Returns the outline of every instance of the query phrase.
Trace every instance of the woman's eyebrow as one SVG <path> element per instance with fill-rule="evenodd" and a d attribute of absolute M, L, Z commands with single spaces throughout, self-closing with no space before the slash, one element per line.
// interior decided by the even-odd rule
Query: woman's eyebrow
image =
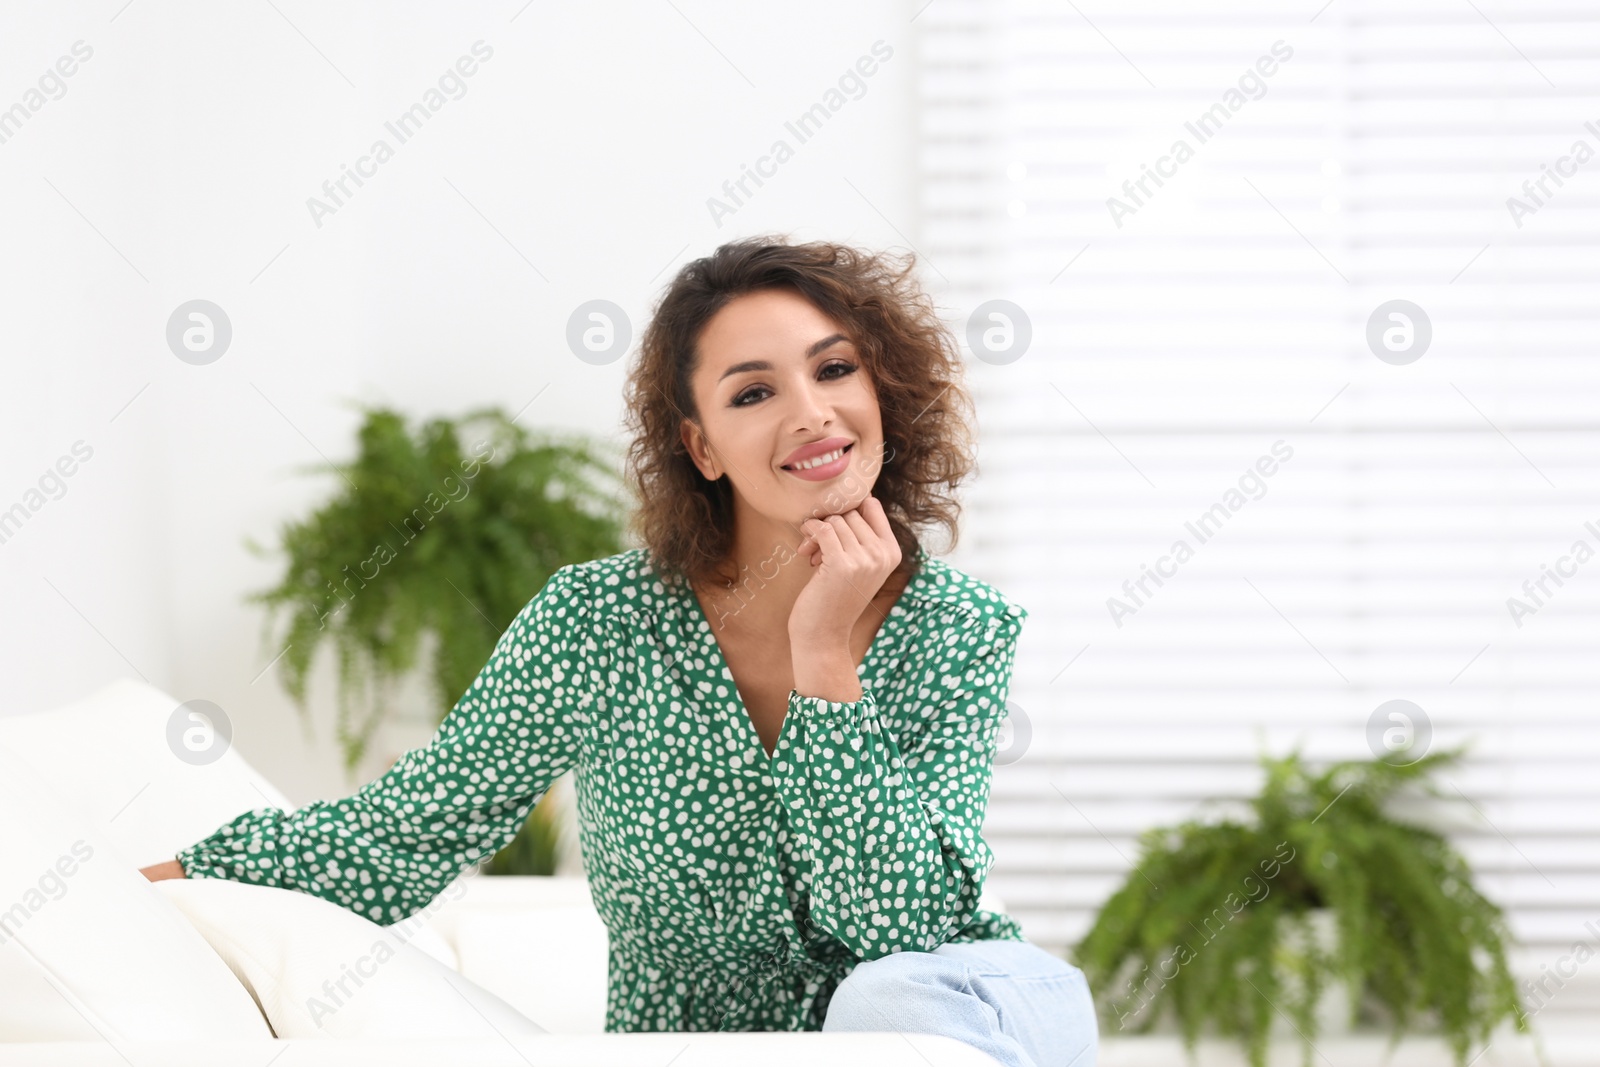
<path fill-rule="evenodd" d="M 743 372 L 761 370 L 771 370 L 772 366 L 770 362 L 763 360 L 741 362 L 730 367 L 718 378 L 719 382 L 729 376 Z M 805 355 L 808 360 L 816 356 L 837 342 L 849 340 L 845 334 L 837 333 L 814 343 L 807 348 Z"/>

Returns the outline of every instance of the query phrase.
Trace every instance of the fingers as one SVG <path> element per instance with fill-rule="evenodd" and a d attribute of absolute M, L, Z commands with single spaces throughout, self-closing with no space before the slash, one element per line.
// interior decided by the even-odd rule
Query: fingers
<path fill-rule="evenodd" d="M 802 524 L 802 528 L 807 530 L 809 539 L 818 541 L 823 548 L 829 550 L 828 555 L 841 552 L 853 555 L 861 548 L 860 543 L 852 529 L 842 516 L 832 515 L 821 518 L 808 519 Z"/>
<path fill-rule="evenodd" d="M 797 554 L 811 556 L 812 565 L 820 564 L 824 555 L 823 549 L 837 548 L 851 554 L 862 548 L 874 549 L 879 546 L 893 546 L 898 557 L 898 545 L 881 501 L 869 494 L 858 507 L 844 513 L 805 520 L 801 527 L 805 535 L 796 550 Z M 819 539 L 825 532 L 832 533 L 832 538 L 824 544 Z"/>
<path fill-rule="evenodd" d="M 827 516 L 828 526 L 834 530 L 839 541 L 841 548 L 846 552 L 853 555 L 861 551 L 862 545 L 854 528 L 849 521 L 846 514 Z"/>
<path fill-rule="evenodd" d="M 857 510 L 852 510 L 843 516 L 859 545 L 866 546 L 875 546 L 878 540 L 877 534 Z"/>
<path fill-rule="evenodd" d="M 844 551 L 841 541 L 838 528 L 831 521 L 817 520 L 810 520 L 818 523 L 812 530 L 812 535 L 817 542 L 819 549 L 816 560 L 820 563 L 826 557 L 842 555 Z"/>
<path fill-rule="evenodd" d="M 880 539 L 887 541 L 894 541 L 893 531 L 880 500 L 869 494 L 858 510 L 872 529 Z"/>

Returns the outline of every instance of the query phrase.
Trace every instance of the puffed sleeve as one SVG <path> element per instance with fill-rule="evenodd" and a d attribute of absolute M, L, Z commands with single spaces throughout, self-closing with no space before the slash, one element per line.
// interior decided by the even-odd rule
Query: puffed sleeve
<path fill-rule="evenodd" d="M 772 759 L 788 820 L 813 858 L 810 920 L 866 961 L 904 950 L 932 951 L 958 933 L 973 918 L 994 855 L 981 836 L 999 727 L 1004 719 L 1017 638 L 1027 611 L 1009 603 L 1001 613 L 926 636 L 909 661 L 927 664 L 909 688 L 919 708 L 880 708 L 876 691 L 863 681 L 861 699 L 844 703 L 789 692 L 787 715 Z M 900 745 L 884 723 L 901 723 Z"/>
<path fill-rule="evenodd" d="M 176 855 L 190 877 L 217 878 L 295 889 L 329 900 L 385 926 L 417 913 L 466 869 L 508 845 L 549 786 L 578 760 L 599 683 L 599 666 L 585 660 L 585 648 L 592 649 L 590 603 L 583 574 L 572 564 L 557 571 L 503 633 L 483 669 L 426 745 L 407 751 L 387 772 L 344 799 L 314 802 L 292 812 L 266 807 L 246 812 Z"/>

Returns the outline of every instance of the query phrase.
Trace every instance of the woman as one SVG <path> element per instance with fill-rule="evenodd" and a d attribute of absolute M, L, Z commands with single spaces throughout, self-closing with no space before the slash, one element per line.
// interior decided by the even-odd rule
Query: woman
<path fill-rule="evenodd" d="M 953 1035 L 1007 1064 L 1092 1067 L 1097 1037 L 1082 972 L 1025 940 L 1014 920 L 976 906 L 993 856 L 980 833 L 1023 608 L 924 551 L 911 528 L 939 523 L 956 539 L 955 488 L 972 466 L 957 349 L 904 263 L 827 243 L 792 245 L 771 237 L 731 243 L 683 268 L 657 306 L 628 383 L 629 475 L 640 499 L 633 528 L 646 547 L 560 569 L 520 613 L 429 744 L 408 752 L 386 773 L 347 799 L 245 813 L 147 875 L 228 878 L 310 892 L 387 925 L 419 911 L 463 871 L 506 846 L 550 784 L 574 768 L 584 865 L 610 942 L 607 1030 L 895 1030 Z"/>

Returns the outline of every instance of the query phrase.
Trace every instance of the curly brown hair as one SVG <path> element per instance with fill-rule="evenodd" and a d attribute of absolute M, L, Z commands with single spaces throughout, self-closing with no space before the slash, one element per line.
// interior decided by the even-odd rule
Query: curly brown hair
<path fill-rule="evenodd" d="M 937 525 L 947 529 L 949 550 L 958 542 L 960 504 L 953 492 L 975 466 L 971 425 L 973 404 L 961 380 L 963 364 L 956 342 L 914 277 L 915 256 L 865 251 L 830 242 L 790 243 L 783 236 L 765 235 L 728 243 L 682 267 L 656 304 L 625 386 L 626 424 L 633 437 L 626 456 L 627 479 L 637 498 L 629 527 L 663 570 L 697 580 L 732 580 L 733 491 L 727 475 L 709 482 L 696 467 L 680 437 L 682 419 L 700 420 L 690 385 L 699 357 L 697 346 L 703 327 L 733 298 L 759 290 L 787 288 L 839 323 L 858 349 L 878 396 L 886 452 L 872 493 L 880 499 L 902 553 L 901 571 L 915 569 L 919 528 Z"/>

